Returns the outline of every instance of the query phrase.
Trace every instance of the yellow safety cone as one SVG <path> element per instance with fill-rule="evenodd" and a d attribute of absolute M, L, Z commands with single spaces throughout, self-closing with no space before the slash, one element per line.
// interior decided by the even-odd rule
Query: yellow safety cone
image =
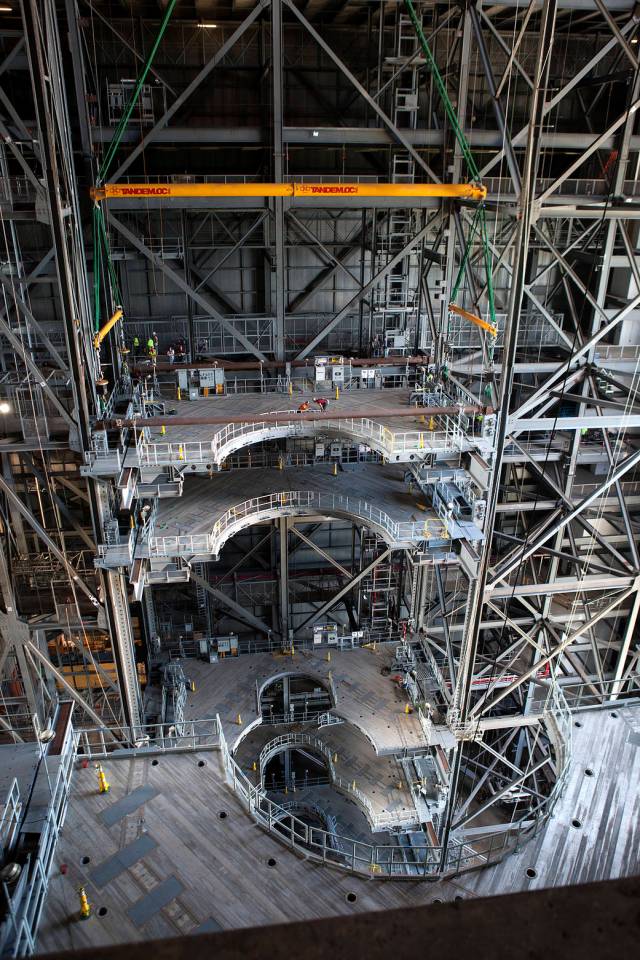
<path fill-rule="evenodd" d="M 178 401 L 181 400 L 181 389 L 178 385 L 177 390 L 177 399 Z"/>
<path fill-rule="evenodd" d="M 183 459 L 184 461 L 184 454 L 183 445 L 179 443 L 178 448 L 178 459 L 182 461 Z"/>
<path fill-rule="evenodd" d="M 87 920 L 91 915 L 91 908 L 84 887 L 80 885 L 78 891 L 80 902 L 80 920 Z"/>
<path fill-rule="evenodd" d="M 336 384 L 335 391 L 335 399 L 338 400 L 340 395 L 339 385 L 338 387 Z"/>
<path fill-rule="evenodd" d="M 257 764 L 255 760 L 252 765 L 252 769 L 255 773 L 257 770 Z"/>
<path fill-rule="evenodd" d="M 167 435 L 166 434 L 166 427 L 165 425 L 161 425 L 160 431 L 160 435 L 163 436 Z"/>
<path fill-rule="evenodd" d="M 109 792 L 110 788 L 110 784 L 107 782 L 106 777 L 101 765 L 98 765 L 98 779 L 99 793 L 105 793 Z"/>
<path fill-rule="evenodd" d="M 236 721 L 238 726 L 241 726 L 242 724 L 242 718 L 240 714 L 237 715 L 237 719 Z"/>
<path fill-rule="evenodd" d="M 338 467 L 337 462 L 334 462 L 333 467 L 333 476 L 337 476 L 338 471 Z"/>
<path fill-rule="evenodd" d="M 130 527 L 132 530 L 135 526 L 135 518 L 133 513 L 131 514 L 130 515 Z"/>
<path fill-rule="evenodd" d="M 293 392 L 293 386 L 291 381 L 290 380 L 288 387 L 288 392 L 289 396 L 292 396 Z"/>
<path fill-rule="evenodd" d="M 433 431 L 435 427 L 435 421 L 434 417 L 430 417 L 428 427 L 430 431 Z"/>
<path fill-rule="evenodd" d="M 405 710 L 404 711 L 406 715 L 410 715 L 413 712 L 411 707 L 410 704 L 407 703 L 405 706 Z"/>
<path fill-rule="evenodd" d="M 331 651 L 327 651 L 327 653 L 326 658 L 327 662 L 331 662 Z"/>
<path fill-rule="evenodd" d="M 290 650 L 290 654 L 292 658 L 295 656 L 295 650 L 294 645 L 292 642 Z"/>

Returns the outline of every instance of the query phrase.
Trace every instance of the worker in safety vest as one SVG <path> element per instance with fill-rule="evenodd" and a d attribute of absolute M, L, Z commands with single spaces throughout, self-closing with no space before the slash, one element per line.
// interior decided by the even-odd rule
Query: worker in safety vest
<path fill-rule="evenodd" d="M 307 412 L 310 408 L 310 402 L 308 401 L 304 401 L 298 408 L 297 412 L 300 413 Z"/>
<path fill-rule="evenodd" d="M 313 401 L 324 413 L 327 408 L 329 403 L 328 399 L 324 397 L 320 397 L 316 398 L 313 398 Z"/>
<path fill-rule="evenodd" d="M 147 348 L 147 352 L 150 357 L 154 352 L 155 354 L 155 345 L 153 337 L 149 337 L 146 344 Z"/>
<path fill-rule="evenodd" d="M 132 346 L 133 350 L 133 357 L 134 361 L 137 360 L 138 354 L 139 352 L 140 342 L 139 338 L 136 334 L 133 338 Z"/>

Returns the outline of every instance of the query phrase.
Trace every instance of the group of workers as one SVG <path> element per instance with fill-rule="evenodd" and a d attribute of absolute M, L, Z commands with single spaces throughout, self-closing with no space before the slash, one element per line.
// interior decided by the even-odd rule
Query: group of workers
<path fill-rule="evenodd" d="M 431 363 L 417 368 L 418 377 L 427 387 L 434 386 L 439 383 L 445 385 L 449 378 L 449 369 L 446 362 L 439 365 L 435 363 Z"/>
<path fill-rule="evenodd" d="M 159 341 L 157 333 L 153 331 L 142 347 L 140 336 L 136 333 L 132 339 L 132 348 L 133 360 L 137 361 L 139 357 L 145 356 L 153 363 L 157 361 L 159 346 Z M 176 361 L 174 360 L 183 361 L 186 357 L 186 344 L 184 339 L 180 338 L 168 347 L 166 353 L 167 359 L 170 364 Z"/>
<path fill-rule="evenodd" d="M 305 413 L 311 409 L 311 403 L 316 404 L 321 411 L 325 412 L 329 404 L 329 400 L 324 397 L 314 397 L 312 401 L 306 400 L 301 403 L 297 411 L 299 413 Z"/>

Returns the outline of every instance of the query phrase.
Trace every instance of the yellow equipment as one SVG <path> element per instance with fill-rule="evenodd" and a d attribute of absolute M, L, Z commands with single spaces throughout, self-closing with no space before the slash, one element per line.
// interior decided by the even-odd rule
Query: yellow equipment
<path fill-rule="evenodd" d="M 112 316 L 95 335 L 93 339 L 93 344 L 95 349 L 99 349 L 102 342 L 112 328 L 123 315 L 123 309 L 119 306 Z"/>
<path fill-rule="evenodd" d="M 392 197 L 415 198 L 434 197 L 482 201 L 486 198 L 487 188 L 479 184 L 415 184 L 369 183 L 182 183 L 139 183 L 107 184 L 91 189 L 90 193 L 93 200 L 98 201 L 114 198 L 124 199 L 131 198 L 159 199 L 241 197 L 286 197 L 346 199 L 356 197 Z"/>
<path fill-rule="evenodd" d="M 497 328 L 488 322 L 474 314 L 450 302 L 449 306 L 449 310 L 453 313 L 471 322 L 485 330 L 495 337 L 497 334 Z"/>
<path fill-rule="evenodd" d="M 91 915 L 91 909 L 84 887 L 79 886 L 78 891 L 80 902 L 80 920 L 87 920 Z"/>
<path fill-rule="evenodd" d="M 109 792 L 110 786 L 106 779 L 106 776 L 100 764 L 98 767 L 98 781 L 99 793 L 103 794 Z"/>

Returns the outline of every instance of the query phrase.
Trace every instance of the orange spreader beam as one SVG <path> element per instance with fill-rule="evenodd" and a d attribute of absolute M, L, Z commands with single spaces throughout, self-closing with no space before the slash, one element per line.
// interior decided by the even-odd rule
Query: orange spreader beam
<path fill-rule="evenodd" d="M 284 197 L 348 199 L 354 197 L 384 197 L 417 198 L 432 197 L 483 201 L 487 193 L 486 186 L 473 184 L 407 184 L 385 183 L 251 183 L 167 183 L 137 183 L 107 184 L 91 190 L 91 197 L 97 201 L 112 199 L 143 198 L 154 199 L 244 197 Z"/>
<path fill-rule="evenodd" d="M 493 336 L 497 336 L 497 328 L 480 317 L 450 302 L 449 306 L 449 310 L 453 313 L 469 321 L 487 331 Z"/>

